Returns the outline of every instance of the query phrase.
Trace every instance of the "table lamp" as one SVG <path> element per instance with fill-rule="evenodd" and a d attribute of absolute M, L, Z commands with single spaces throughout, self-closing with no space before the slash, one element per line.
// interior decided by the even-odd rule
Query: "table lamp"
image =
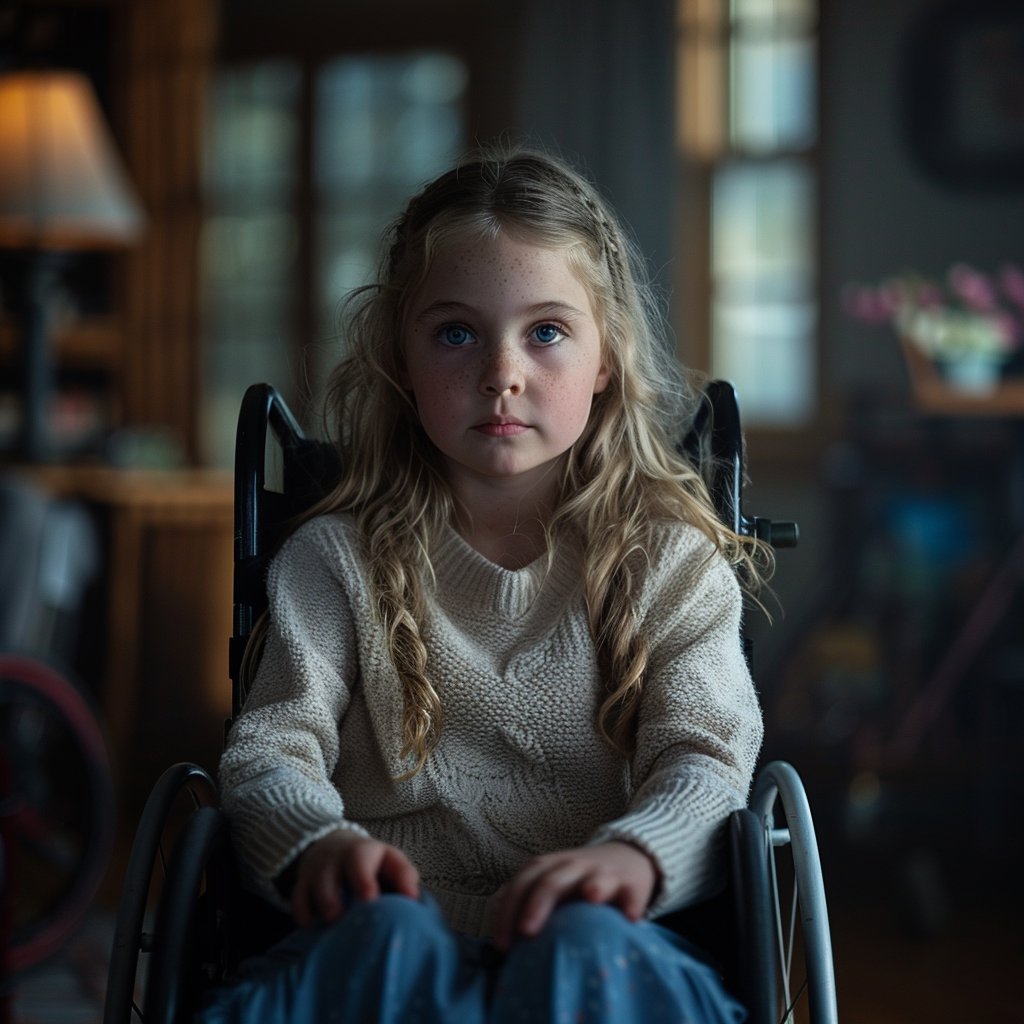
<path fill-rule="evenodd" d="M 64 251 L 123 248 L 139 238 L 145 220 L 87 78 L 70 71 L 21 71 L 0 75 L 0 246 L 25 251 L 27 263 L 23 357 L 22 429 L 18 453 L 28 461 L 39 462 L 54 456 L 48 421 L 53 388 L 48 315 L 49 301 Z"/>

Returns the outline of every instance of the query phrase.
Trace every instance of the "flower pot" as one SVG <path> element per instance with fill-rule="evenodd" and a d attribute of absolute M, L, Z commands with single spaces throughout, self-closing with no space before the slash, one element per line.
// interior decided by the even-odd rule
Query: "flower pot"
<path fill-rule="evenodd" d="M 950 388 L 961 393 L 973 395 L 990 395 L 996 391 L 1000 383 L 1001 373 L 1005 358 L 1002 354 L 967 353 L 955 358 L 947 358 L 940 361 L 939 366 L 943 376 Z"/>

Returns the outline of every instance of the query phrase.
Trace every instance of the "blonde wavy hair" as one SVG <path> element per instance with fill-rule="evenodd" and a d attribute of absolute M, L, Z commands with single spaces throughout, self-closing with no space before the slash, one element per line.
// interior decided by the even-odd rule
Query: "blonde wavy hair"
<path fill-rule="evenodd" d="M 303 518 L 340 511 L 354 513 L 362 536 L 376 609 L 403 692 L 402 756 L 415 755 L 417 773 L 440 738 L 444 709 L 429 674 L 427 596 L 432 582 L 431 549 L 456 512 L 439 453 L 421 427 L 412 396 L 401 385 L 404 327 L 409 305 L 438 252 L 459 241 L 502 235 L 565 252 L 571 269 L 588 290 L 602 334 L 603 360 L 611 375 L 608 388 L 596 395 L 585 431 L 567 453 L 558 483 L 558 502 L 546 527 L 549 561 L 564 542 L 581 553 L 585 605 L 605 689 L 595 724 L 608 743 L 624 757 L 634 752 L 635 722 L 648 664 L 648 644 L 638 621 L 637 601 L 656 522 L 679 519 L 698 527 L 738 570 L 748 589 L 755 591 L 772 569 L 767 546 L 734 533 L 717 518 L 700 473 L 676 451 L 699 397 L 685 380 L 663 334 L 663 321 L 647 281 L 644 262 L 627 241 L 610 209 L 588 181 L 559 161 L 538 152 L 519 150 L 475 155 L 422 189 L 386 234 L 376 283 L 359 290 L 350 301 L 345 324 L 348 352 L 330 378 L 327 409 L 344 472 L 338 486 Z"/>

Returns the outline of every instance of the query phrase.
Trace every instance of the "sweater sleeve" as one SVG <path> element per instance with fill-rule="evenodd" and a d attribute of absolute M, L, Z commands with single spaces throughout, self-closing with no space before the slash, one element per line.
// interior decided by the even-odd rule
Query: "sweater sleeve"
<path fill-rule="evenodd" d="M 261 662 L 242 712 L 232 728 L 218 769 L 221 799 L 232 824 L 232 836 L 245 874 L 272 898 L 272 880 L 311 843 L 339 827 L 367 835 L 363 828 L 346 820 L 342 798 L 330 780 L 339 755 L 338 723 L 345 714 L 358 672 L 356 631 L 343 579 L 347 552 L 322 522 L 313 519 L 291 537 L 272 562 L 267 579 L 270 620 Z"/>
<path fill-rule="evenodd" d="M 652 918 L 710 896 L 720 883 L 724 866 L 724 826 L 730 814 L 745 805 L 763 734 L 761 714 L 740 641 L 741 593 L 733 572 L 724 559 L 691 528 L 677 531 L 652 563 L 652 585 L 647 588 L 644 627 L 650 646 L 649 665 L 637 721 L 637 746 L 633 761 L 634 795 L 624 815 L 599 829 L 590 842 L 627 841 L 651 855 L 659 870 L 661 887 L 648 912 Z"/>

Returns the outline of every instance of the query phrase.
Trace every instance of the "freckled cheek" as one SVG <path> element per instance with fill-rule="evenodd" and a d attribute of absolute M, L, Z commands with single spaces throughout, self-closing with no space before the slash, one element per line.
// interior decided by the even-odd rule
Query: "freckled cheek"
<path fill-rule="evenodd" d="M 578 437 L 588 420 L 593 398 L 592 389 L 582 386 L 578 379 L 561 382 L 552 386 L 548 392 L 549 399 L 547 403 L 548 421 L 554 430 L 561 435 L 573 434 Z"/>
<path fill-rule="evenodd" d="M 415 389 L 416 400 L 421 421 L 428 435 L 453 429 L 458 426 L 460 419 L 464 414 L 461 407 L 464 403 L 461 399 L 466 387 L 461 374 L 422 374 Z"/>

